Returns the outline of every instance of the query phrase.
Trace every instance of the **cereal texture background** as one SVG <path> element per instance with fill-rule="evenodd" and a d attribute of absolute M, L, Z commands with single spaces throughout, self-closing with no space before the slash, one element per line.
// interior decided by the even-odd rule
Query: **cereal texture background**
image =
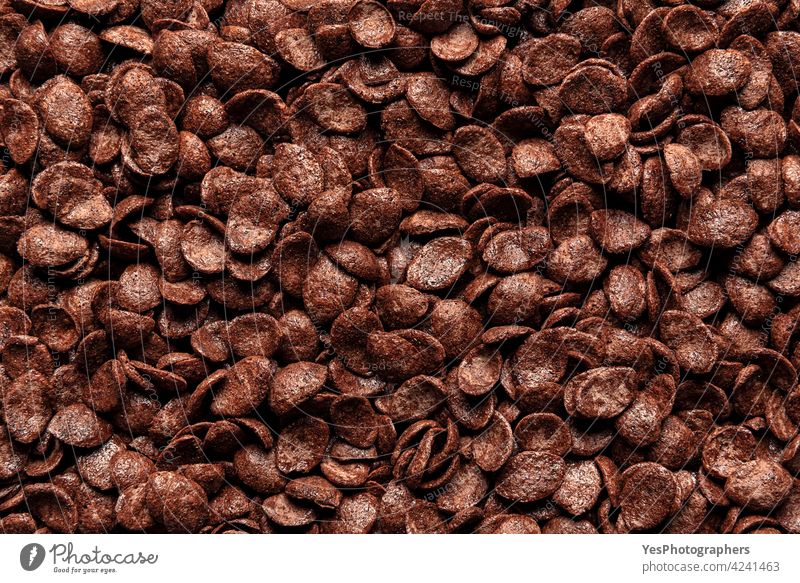
<path fill-rule="evenodd" d="M 800 263 L 800 38 L 796 0 L 228 0 L 0 0 L 0 532 L 303 533 L 800 533 L 800 387 Z"/>

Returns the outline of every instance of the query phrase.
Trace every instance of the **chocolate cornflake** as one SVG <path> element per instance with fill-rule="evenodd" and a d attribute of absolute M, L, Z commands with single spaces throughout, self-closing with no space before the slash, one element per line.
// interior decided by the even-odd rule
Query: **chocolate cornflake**
<path fill-rule="evenodd" d="M 18 0 L 0 9 L 0 263 L 0 533 L 126 533 L 800 533 L 800 389 L 796 380 L 800 356 L 800 44 L 796 3 L 586 4 L 491 1 L 266 0 L 228 1 Z"/>

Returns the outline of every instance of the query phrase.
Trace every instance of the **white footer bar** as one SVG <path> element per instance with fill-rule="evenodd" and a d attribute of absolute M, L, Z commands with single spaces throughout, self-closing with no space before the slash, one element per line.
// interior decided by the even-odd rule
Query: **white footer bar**
<path fill-rule="evenodd" d="M 372 535 L 359 536 L 267 535 L 0 535 L 0 581 L 75 581 L 88 579 L 115 583 L 161 581 L 237 583 L 241 581 L 345 583 L 378 582 L 429 583 L 576 581 L 583 577 L 590 581 L 665 581 L 680 577 L 682 581 L 800 581 L 800 535 L 590 535 L 582 536 L 446 535 L 432 536 Z"/>

